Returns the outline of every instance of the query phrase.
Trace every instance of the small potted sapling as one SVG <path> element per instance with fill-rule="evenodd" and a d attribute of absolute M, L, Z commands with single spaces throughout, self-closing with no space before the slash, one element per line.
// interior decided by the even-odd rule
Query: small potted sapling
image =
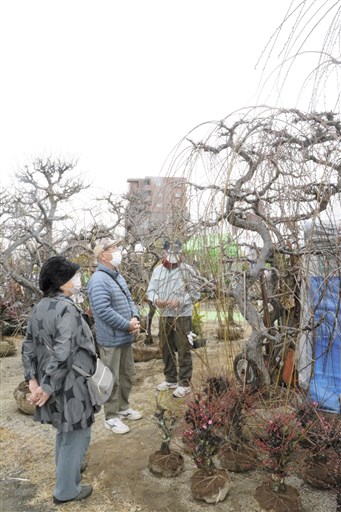
<path fill-rule="evenodd" d="M 295 512 L 299 512 L 303 510 L 299 493 L 297 489 L 287 484 L 285 480 L 287 475 L 292 454 L 296 447 L 300 436 L 300 431 L 297 425 L 295 414 L 275 414 L 271 420 L 261 420 L 261 426 L 263 430 L 263 434 L 260 439 L 255 440 L 260 452 L 264 454 L 261 463 L 263 469 L 270 473 L 270 480 L 264 480 L 256 489 L 255 494 L 255 498 L 263 510 L 268 510 L 272 512 L 281 512 L 284 510 L 295 510 Z"/>
<path fill-rule="evenodd" d="M 154 419 L 157 425 L 160 429 L 162 433 L 162 441 L 160 449 L 152 453 L 149 458 L 149 468 L 152 473 L 158 476 L 169 477 L 177 476 L 183 469 L 184 465 L 184 459 L 182 455 L 176 451 L 170 449 L 171 438 L 173 429 L 177 421 L 177 416 L 163 407 L 157 402 L 156 412 L 154 414 Z"/>
<path fill-rule="evenodd" d="M 312 401 L 306 401 L 299 405 L 296 413 L 302 429 L 302 437 L 300 443 L 303 448 L 307 451 L 307 455 L 302 458 L 300 465 L 300 476 L 306 481 L 314 487 L 322 489 L 339 488 L 341 493 L 341 421 L 337 414 L 330 413 L 320 410 L 317 403 Z"/>
<path fill-rule="evenodd" d="M 230 387 L 221 398 L 225 402 L 226 418 L 226 433 L 224 442 L 219 450 L 218 457 L 222 467 L 234 472 L 245 472 L 256 468 L 258 464 L 257 452 L 250 442 L 243 436 L 243 426 L 248 415 L 252 414 L 252 406 L 254 398 L 254 391 L 246 387 Z"/>

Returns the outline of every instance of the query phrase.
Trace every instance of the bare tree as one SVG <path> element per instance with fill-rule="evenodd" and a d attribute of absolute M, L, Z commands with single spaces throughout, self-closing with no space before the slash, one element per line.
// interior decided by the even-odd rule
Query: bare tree
<path fill-rule="evenodd" d="M 74 212 L 71 202 L 78 194 L 87 188 L 79 177 L 74 175 L 75 162 L 70 162 L 48 158 L 36 158 L 31 165 L 27 165 L 17 173 L 14 187 L 2 193 L 1 198 L 2 213 L 0 218 L 1 226 L 1 241 L 2 249 L 0 259 L 2 274 L 1 286 L 2 292 L 2 299 L 12 307 L 19 299 L 22 306 L 26 303 L 31 304 L 35 297 L 39 297 L 40 293 L 37 282 L 39 270 L 43 261 L 51 255 L 63 253 L 70 248 L 68 242 L 69 232 L 67 225 L 71 226 L 75 223 Z"/>
<path fill-rule="evenodd" d="M 328 208 L 341 189 L 341 163 L 339 152 L 341 125 L 339 116 L 332 113 L 305 113 L 295 109 L 273 109 L 263 107 L 243 110 L 213 125 L 212 129 L 205 137 L 196 142 L 193 131 L 183 144 L 187 144 L 188 157 L 186 164 L 187 177 L 192 188 L 192 212 L 196 212 L 196 233 L 229 232 L 233 235 L 248 263 L 228 273 L 223 263 L 228 255 L 222 253 L 222 264 L 209 280 L 214 286 L 217 294 L 235 298 L 241 312 L 252 327 L 252 333 L 246 347 L 249 358 L 255 362 L 265 383 L 269 385 L 270 377 L 263 356 L 263 347 L 275 344 L 280 347 L 290 336 L 297 335 L 297 322 L 285 320 L 280 329 L 275 327 L 275 323 L 283 313 L 285 299 L 297 297 L 297 286 L 300 278 L 298 260 L 302 256 L 303 224 L 306 219 L 313 219 Z M 288 287 L 288 275 L 293 279 L 292 286 Z M 263 302 L 261 311 L 257 306 L 259 298 Z M 183 154 L 183 146 L 178 149 Z"/>
<path fill-rule="evenodd" d="M 293 0 L 290 4 L 283 20 L 272 34 L 257 63 L 258 68 L 262 67 L 262 76 L 260 86 L 260 95 L 263 99 L 275 94 L 275 100 L 279 102 L 293 90 L 303 107 L 308 110 L 325 109 L 327 104 L 335 112 L 340 112 L 340 83 L 341 61 L 340 51 L 341 35 L 340 17 L 341 13 L 341 6 L 339 0 Z"/>
<path fill-rule="evenodd" d="M 95 267 L 92 249 L 99 239 L 105 237 L 116 237 L 119 233 L 124 239 L 125 201 L 120 197 L 110 193 L 102 197 L 84 201 L 89 186 L 84 184 L 83 179 L 75 173 L 77 162 L 48 158 L 36 158 L 31 164 L 27 165 L 17 173 L 13 188 L 1 192 L 0 198 L 1 210 L 0 222 L 1 248 L 0 264 L 2 269 L 1 280 L 2 318 L 17 304 L 25 322 L 30 306 L 40 295 L 38 284 L 39 271 L 44 260 L 52 255 L 61 254 L 71 258 L 81 264 L 85 274 L 91 274 Z M 20 323 L 19 315 L 15 315 L 14 322 Z"/>

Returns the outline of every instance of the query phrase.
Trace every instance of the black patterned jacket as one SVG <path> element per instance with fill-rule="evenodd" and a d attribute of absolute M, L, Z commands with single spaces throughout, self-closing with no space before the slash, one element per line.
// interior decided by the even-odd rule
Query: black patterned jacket
<path fill-rule="evenodd" d="M 35 306 L 30 318 L 25 339 L 22 348 L 22 361 L 24 369 L 25 380 L 36 378 L 43 390 L 51 396 L 43 407 L 36 407 L 35 419 L 43 423 L 49 423 L 59 430 L 65 432 L 88 428 L 94 421 L 94 415 L 95 411 L 91 404 L 85 378 L 72 369 L 73 363 L 90 373 L 94 372 L 96 357 L 95 346 L 91 331 L 79 307 L 75 305 L 73 301 L 61 293 L 52 298 L 45 297 Z"/>

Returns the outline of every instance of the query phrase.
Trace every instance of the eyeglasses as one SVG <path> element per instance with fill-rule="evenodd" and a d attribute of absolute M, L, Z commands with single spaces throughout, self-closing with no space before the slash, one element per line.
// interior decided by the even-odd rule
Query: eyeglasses
<path fill-rule="evenodd" d="M 110 247 L 103 250 L 102 253 L 109 252 L 107 253 L 112 253 L 117 251 L 120 252 L 122 251 L 122 247 L 112 246 L 110 246 Z"/>

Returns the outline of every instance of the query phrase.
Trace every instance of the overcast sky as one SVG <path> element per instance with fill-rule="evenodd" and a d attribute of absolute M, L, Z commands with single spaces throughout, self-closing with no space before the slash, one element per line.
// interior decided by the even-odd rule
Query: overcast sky
<path fill-rule="evenodd" d="M 0 87 L 0 126 L 1 136 L 0 171 L 3 184 L 21 166 L 42 155 L 78 160 L 77 169 L 93 187 L 121 194 L 127 191 L 126 179 L 164 174 L 163 164 L 169 153 L 182 137 L 195 126 L 205 121 L 221 119 L 235 110 L 256 103 L 261 67 L 255 69 L 257 61 L 272 34 L 283 19 L 290 5 L 290 0 L 123 0 L 57 0 L 4 0 L 0 7 L 1 82 Z M 280 101 L 283 106 L 293 107 L 299 91 L 288 89 Z"/>

